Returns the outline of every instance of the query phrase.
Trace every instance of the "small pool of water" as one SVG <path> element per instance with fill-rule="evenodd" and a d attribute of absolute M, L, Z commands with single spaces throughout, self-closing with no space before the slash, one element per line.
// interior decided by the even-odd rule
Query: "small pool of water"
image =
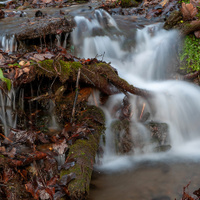
<path fill-rule="evenodd" d="M 190 195 L 199 188 L 200 184 L 200 176 L 199 163 L 189 162 L 181 163 L 149 162 L 140 163 L 136 168 L 124 172 L 112 173 L 108 174 L 100 172 L 94 172 L 91 184 L 89 200 L 176 200 L 174 199 L 180 200 L 182 196 L 183 191 L 183 187 L 190 183 L 189 187 L 186 190 Z"/>

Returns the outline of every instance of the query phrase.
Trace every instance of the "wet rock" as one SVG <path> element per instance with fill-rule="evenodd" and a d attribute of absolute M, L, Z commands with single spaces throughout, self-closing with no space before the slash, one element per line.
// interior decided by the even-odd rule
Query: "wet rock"
<path fill-rule="evenodd" d="M 35 17 L 42 17 L 43 15 L 43 14 L 39 9 L 37 12 L 36 10 Z"/>
<path fill-rule="evenodd" d="M 163 145 L 167 143 L 168 141 L 169 143 L 168 129 L 168 125 L 165 123 L 161 123 L 150 121 L 151 122 L 146 122 L 145 124 L 146 128 L 150 131 L 152 140 L 152 142 L 154 142 L 160 145 Z"/>
<path fill-rule="evenodd" d="M 114 134 L 115 146 L 117 152 L 122 154 L 131 152 L 133 148 L 133 142 L 132 137 L 130 133 L 129 126 L 130 126 L 130 122 L 127 120 L 121 120 L 123 121 L 118 120 L 114 122 L 113 122 L 111 126 L 111 129 Z"/>
<path fill-rule="evenodd" d="M 172 28 L 180 22 L 181 19 L 182 21 L 182 15 L 180 11 L 173 11 L 167 19 L 164 25 L 164 28 L 168 30 Z"/>
<path fill-rule="evenodd" d="M 171 149 L 171 145 L 161 145 L 159 146 L 154 148 L 154 151 L 157 152 L 165 152 Z"/>

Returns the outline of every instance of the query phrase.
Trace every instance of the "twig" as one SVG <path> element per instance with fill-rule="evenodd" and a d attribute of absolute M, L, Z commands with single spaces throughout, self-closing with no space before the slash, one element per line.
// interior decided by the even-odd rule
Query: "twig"
<path fill-rule="evenodd" d="M 79 68 L 77 76 L 76 87 L 76 91 L 75 98 L 73 106 L 72 113 L 71 124 L 73 120 L 74 119 L 75 111 L 76 104 L 78 96 L 78 89 L 79 81 L 80 77 L 81 69 Z"/>
<path fill-rule="evenodd" d="M 95 85 L 82 71 L 81 73 L 82 75 L 95 86 Z"/>
<path fill-rule="evenodd" d="M 145 103 L 143 103 L 142 112 L 141 110 L 140 119 L 141 121 L 141 117 L 142 118 L 145 106 Z"/>
<path fill-rule="evenodd" d="M 1 133 L 0 134 L 1 136 L 6 139 L 10 142 L 13 143 L 13 141 L 8 138 Z"/>
<path fill-rule="evenodd" d="M 39 64 L 41 63 L 37 63 L 38 67 L 49 73 L 55 74 L 54 73 L 44 68 Z"/>
<path fill-rule="evenodd" d="M 26 51 L 25 53 L 24 53 L 13 61 L 8 64 L 14 64 L 15 63 L 27 53 Z"/>

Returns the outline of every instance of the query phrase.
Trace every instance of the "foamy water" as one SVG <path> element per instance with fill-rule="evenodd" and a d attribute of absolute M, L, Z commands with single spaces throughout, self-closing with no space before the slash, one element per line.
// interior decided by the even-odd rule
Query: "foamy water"
<path fill-rule="evenodd" d="M 110 16 L 103 11 L 99 10 L 98 13 L 102 12 L 102 19 L 97 18 L 96 14 L 88 19 L 79 15 L 75 19 L 78 25 L 72 35 L 75 47 L 77 47 L 77 54 L 81 57 L 88 58 L 92 58 L 98 55 L 103 55 L 103 60 L 110 62 L 112 66 L 118 70 L 120 76 L 130 83 L 140 88 L 144 88 L 150 91 L 155 95 L 150 101 L 149 107 L 153 106 L 153 111 L 151 114 L 151 120 L 167 123 L 169 126 L 170 144 L 172 148 L 169 152 L 163 153 L 153 153 L 150 147 L 147 147 L 143 154 L 140 153 L 127 156 L 118 156 L 115 151 L 112 134 L 109 126 L 114 119 L 111 115 L 112 108 L 123 99 L 123 94 L 115 95 L 111 96 L 107 103 L 103 108 L 107 119 L 106 142 L 101 169 L 119 169 L 133 166 L 133 164 L 142 160 L 156 160 L 169 158 L 177 160 L 177 157 L 181 159 L 184 158 L 196 160 L 200 160 L 200 125 L 199 121 L 200 115 L 200 90 L 197 86 L 182 81 L 174 80 L 166 80 L 168 69 L 176 55 L 176 47 L 179 42 L 178 32 L 174 30 L 168 31 L 162 29 L 162 24 L 156 24 L 150 25 L 136 32 L 136 44 L 127 51 L 123 46 L 127 39 L 114 21 Z M 133 113 L 132 120 L 134 123 L 138 123 L 138 126 L 144 133 L 142 137 L 146 140 L 145 131 L 142 124 L 139 123 Z M 132 108 L 135 107 L 136 96 L 132 96 L 131 100 Z M 94 35 L 97 28 L 102 35 Z M 80 26 L 84 24 L 84 29 Z M 114 32 L 109 32 L 110 29 Z"/>

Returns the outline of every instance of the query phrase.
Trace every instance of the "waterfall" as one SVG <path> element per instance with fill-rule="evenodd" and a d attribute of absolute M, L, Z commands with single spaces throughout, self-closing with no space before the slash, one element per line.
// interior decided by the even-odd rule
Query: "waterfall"
<path fill-rule="evenodd" d="M 103 60 L 110 62 L 112 66 L 118 70 L 119 76 L 135 86 L 149 90 L 154 94 L 153 98 L 146 102 L 147 107 L 151 115 L 151 120 L 159 122 L 167 123 L 169 127 L 169 142 L 172 147 L 170 151 L 165 153 L 154 153 L 148 143 L 146 148 L 141 155 L 140 151 L 137 155 L 137 150 L 134 155 L 120 156 L 116 155 L 114 145 L 112 132 L 109 125 L 116 119 L 112 113 L 116 105 L 122 103 L 124 94 L 112 95 L 107 102 L 102 108 L 105 112 L 107 120 L 106 141 L 104 152 L 103 164 L 109 165 L 109 161 L 113 162 L 112 169 L 115 164 L 120 165 L 116 158 L 122 159 L 121 164 L 127 156 L 132 159 L 134 156 L 138 159 L 144 158 L 159 159 L 164 156 L 178 156 L 187 157 L 196 156 L 200 157 L 200 125 L 199 121 L 200 113 L 200 88 L 192 84 L 177 80 L 167 80 L 170 69 L 176 57 L 176 48 L 179 41 L 178 31 L 174 30 L 167 31 L 162 28 L 162 24 L 158 23 L 146 26 L 142 29 L 137 29 L 135 37 L 137 43 L 127 50 L 124 46 L 127 39 L 114 20 L 109 14 L 102 10 L 98 10 L 87 18 L 82 16 L 76 16 L 75 18 L 77 25 L 76 29 L 72 32 L 72 40 L 75 47 L 75 51 L 80 57 L 91 58 L 100 55 L 104 55 Z M 137 118 L 138 113 L 134 112 L 130 119 L 136 129 L 131 126 L 131 131 L 134 136 L 139 129 L 140 135 L 144 143 L 149 140 L 147 130 L 144 126 Z M 137 103 L 139 97 L 131 95 L 130 101 L 133 111 L 137 110 Z"/>

